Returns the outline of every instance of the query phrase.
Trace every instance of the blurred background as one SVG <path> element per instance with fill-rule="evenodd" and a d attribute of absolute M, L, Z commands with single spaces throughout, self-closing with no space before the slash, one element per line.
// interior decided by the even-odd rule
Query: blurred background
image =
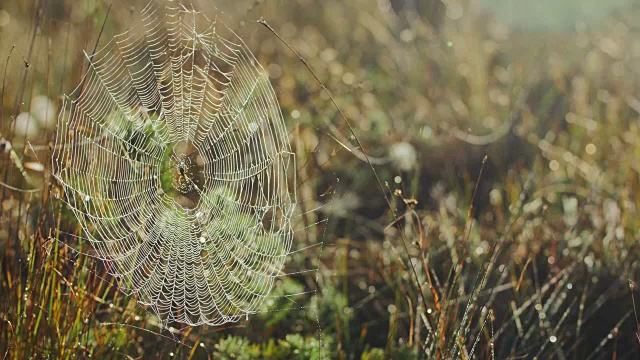
<path fill-rule="evenodd" d="M 0 350 L 10 358 L 142 358 L 247 359 L 332 358 L 345 359 L 536 358 L 638 358 L 640 337 L 637 312 L 640 223 L 636 214 L 640 201 L 640 73 L 640 3 L 630 0 L 562 0 L 550 1 L 500 0 L 300 0 L 202 1 L 184 2 L 212 18 L 219 17 L 242 38 L 271 77 L 297 155 L 301 194 L 316 200 L 330 220 L 310 237 L 323 243 L 321 254 L 293 257 L 287 265 L 292 270 L 318 267 L 319 271 L 289 279 L 281 287 L 293 292 L 300 288 L 314 289 L 306 305 L 288 311 L 284 305 L 228 327 L 183 328 L 178 323 L 163 329 L 153 314 L 120 293 L 98 261 L 70 251 L 59 242 L 83 249 L 73 238 L 57 238 L 54 228 L 77 229 L 77 222 L 55 197 L 58 187 L 50 178 L 50 149 L 63 96 L 75 90 L 88 66 L 85 55 L 135 24 L 146 1 L 58 0 L 12 1 L 0 1 L 0 68 L 2 72 L 0 253 Z M 307 61 L 347 117 L 346 122 L 307 67 L 270 31 L 255 21 L 261 17 Z"/>

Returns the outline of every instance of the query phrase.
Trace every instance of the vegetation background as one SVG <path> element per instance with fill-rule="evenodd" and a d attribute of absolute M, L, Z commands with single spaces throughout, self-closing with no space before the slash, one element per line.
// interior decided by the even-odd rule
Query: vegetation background
<path fill-rule="evenodd" d="M 637 1 L 415 0 L 324 0 L 216 1 L 227 25 L 236 30 L 268 72 L 290 128 L 295 150 L 308 157 L 298 171 L 305 174 L 301 190 L 328 207 L 329 222 L 317 234 L 324 244 L 318 259 L 291 257 L 289 269 L 319 267 L 317 272 L 292 278 L 280 287 L 295 289 L 307 286 L 317 289 L 301 307 L 262 313 L 231 326 L 186 328 L 174 323 L 166 329 L 153 314 L 121 294 L 101 264 L 85 254 L 89 246 L 54 231 L 61 228 L 76 234 L 79 225 L 56 198 L 59 187 L 50 179 L 49 149 L 62 96 L 74 90 L 87 67 L 84 52 L 129 28 L 146 1 L 58 0 L 0 1 L 0 67 L 2 71 L 0 264 L 0 352 L 4 358 L 105 358 L 282 359 L 299 358 L 382 359 L 506 358 L 515 359 L 640 359 L 637 305 L 640 251 L 640 95 L 640 5 Z M 311 73 L 269 30 L 255 22 L 262 17 L 305 58 L 345 113 L 374 168 L 331 138 L 337 136 L 356 143 L 346 124 Z M 211 1 L 193 1 L 193 6 L 207 14 L 217 13 Z M 336 190 L 329 201 L 319 197 L 330 185 Z"/>

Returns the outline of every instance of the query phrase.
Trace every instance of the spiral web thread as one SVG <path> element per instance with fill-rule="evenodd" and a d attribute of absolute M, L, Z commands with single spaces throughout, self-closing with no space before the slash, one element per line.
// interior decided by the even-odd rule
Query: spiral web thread
<path fill-rule="evenodd" d="M 218 325 L 239 320 L 257 312 L 282 272 L 285 258 L 292 253 L 293 230 L 292 219 L 296 217 L 296 166 L 282 115 L 274 92 L 264 71 L 239 37 L 223 24 L 172 1 L 166 1 L 166 6 L 159 6 L 152 2 L 143 9 L 141 24 L 120 35 L 89 59 L 90 67 L 81 84 L 65 102 L 60 115 L 53 159 L 53 174 L 64 190 L 63 198 L 82 226 L 84 234 L 126 294 L 137 294 L 138 301 L 148 305 L 165 322 Z"/>

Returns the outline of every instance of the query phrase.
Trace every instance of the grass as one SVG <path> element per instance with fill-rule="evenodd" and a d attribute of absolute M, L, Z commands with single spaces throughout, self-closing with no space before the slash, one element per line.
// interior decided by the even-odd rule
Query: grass
<path fill-rule="evenodd" d="M 246 20 L 237 30 L 267 69 L 290 127 L 290 136 L 297 159 L 300 197 L 309 200 L 308 208 L 322 207 L 314 216 L 329 216 L 329 223 L 299 234 L 298 244 L 324 244 L 291 259 L 286 266 L 289 272 L 318 267 L 318 272 L 296 274 L 280 282 L 274 295 L 312 290 L 289 307 L 287 297 L 275 297 L 271 307 L 243 322 L 218 328 L 163 324 L 156 316 L 124 294 L 96 258 L 74 216 L 60 200 L 60 187 L 49 177 L 48 144 L 54 133 L 52 123 L 38 125 L 41 136 L 25 135 L 17 118 L 42 94 L 54 100 L 80 83 L 84 68 L 81 49 L 92 49 L 109 5 L 88 0 L 76 9 L 67 2 L 44 2 L 40 13 L 37 4 L 14 2 L 6 5 L 11 24 L 0 28 L 2 39 L 17 38 L 16 43 L 0 42 L 0 58 L 8 60 L 3 89 L 2 139 L 0 246 L 0 351 L 4 358 L 219 358 L 460 359 L 546 358 L 571 359 L 636 359 L 640 343 L 638 314 L 640 176 L 637 161 L 640 156 L 639 106 L 635 17 L 638 7 L 634 1 L 595 23 L 580 24 L 570 31 L 523 31 L 462 2 L 409 2 L 331 1 L 320 6 L 302 1 L 235 6 L 218 4 L 233 19 Z M 272 33 L 249 20 L 263 16 L 279 35 L 302 55 L 331 92 L 371 159 L 384 190 L 380 189 L 368 164 L 332 139 L 357 145 L 343 119 L 303 64 Z M 114 5 L 104 26 L 104 39 L 123 30 L 130 17 L 129 8 Z M 452 16 L 450 7 L 461 6 L 463 17 Z"/>

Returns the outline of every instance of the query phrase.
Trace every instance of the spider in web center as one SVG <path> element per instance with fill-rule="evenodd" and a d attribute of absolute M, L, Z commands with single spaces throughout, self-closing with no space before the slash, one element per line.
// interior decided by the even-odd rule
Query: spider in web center
<path fill-rule="evenodd" d="M 179 205 L 184 209 L 192 209 L 198 206 L 200 199 L 201 193 L 206 190 L 206 184 L 203 176 L 204 170 L 204 160 L 197 148 L 191 146 L 185 143 L 177 143 L 166 154 L 165 162 L 166 166 L 164 171 L 171 173 L 169 183 L 162 185 L 168 195 Z"/>

